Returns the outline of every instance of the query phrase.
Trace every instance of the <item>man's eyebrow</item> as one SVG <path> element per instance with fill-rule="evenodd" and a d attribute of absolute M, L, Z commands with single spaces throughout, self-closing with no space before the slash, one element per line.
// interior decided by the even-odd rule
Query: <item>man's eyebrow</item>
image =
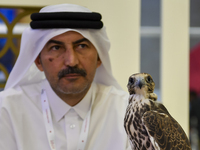
<path fill-rule="evenodd" d="M 51 43 L 55 44 L 64 45 L 64 42 L 59 41 L 55 40 L 49 40 L 46 45 L 53 44 Z"/>
<path fill-rule="evenodd" d="M 83 38 L 81 39 L 80 39 L 76 41 L 73 42 L 73 44 L 77 44 L 85 41 L 86 42 L 91 43 L 88 39 L 84 38 Z"/>
<path fill-rule="evenodd" d="M 59 41 L 51 39 L 51 40 L 48 41 L 46 45 L 53 44 L 51 43 L 55 44 L 64 45 L 64 42 Z M 88 39 L 84 38 L 80 39 L 71 43 L 76 44 L 77 44 L 85 41 L 89 43 L 91 43 Z"/>

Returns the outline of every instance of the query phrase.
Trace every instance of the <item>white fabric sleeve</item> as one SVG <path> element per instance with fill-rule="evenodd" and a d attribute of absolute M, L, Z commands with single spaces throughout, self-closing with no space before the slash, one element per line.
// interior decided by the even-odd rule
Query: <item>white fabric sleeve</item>
<path fill-rule="evenodd" d="M 6 109 L 2 107 L 2 100 L 0 96 L 0 150 L 17 150 L 17 146 L 16 143 L 14 136 L 14 134 L 11 121 L 8 113 Z"/>

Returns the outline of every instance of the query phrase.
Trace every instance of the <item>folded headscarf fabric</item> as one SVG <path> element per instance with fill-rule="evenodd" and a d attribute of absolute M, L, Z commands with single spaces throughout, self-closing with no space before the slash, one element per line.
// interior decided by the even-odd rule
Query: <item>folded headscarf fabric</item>
<path fill-rule="evenodd" d="M 104 25 L 101 29 L 85 29 L 75 28 L 39 29 L 33 29 L 29 27 L 25 29 L 22 35 L 20 52 L 17 60 L 11 72 L 5 87 L 5 89 L 11 88 L 20 85 L 25 85 L 39 82 L 46 78 L 43 72 L 39 71 L 34 62 L 36 58 L 39 54 L 47 42 L 52 38 L 63 33 L 70 31 L 74 31 L 79 33 L 90 41 L 95 47 L 97 51 L 102 62 L 101 66 L 97 68 L 96 73 L 94 79 L 95 82 L 100 83 L 106 85 L 112 85 L 119 89 L 123 89 L 121 87 L 115 79 L 112 73 L 109 55 L 110 43 L 106 33 L 106 29 Z M 59 12 L 82 12 L 93 13 L 88 9 L 79 5 L 69 4 L 60 4 L 58 5 L 53 5 L 45 7 L 40 10 L 40 13 Z"/>

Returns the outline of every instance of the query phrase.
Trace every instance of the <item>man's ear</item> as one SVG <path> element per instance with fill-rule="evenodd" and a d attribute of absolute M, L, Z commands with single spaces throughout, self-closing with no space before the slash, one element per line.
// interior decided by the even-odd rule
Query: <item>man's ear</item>
<path fill-rule="evenodd" d="M 35 62 L 34 60 L 35 64 L 40 71 L 43 71 L 43 68 L 40 56 L 40 53 L 35 60 Z"/>
<path fill-rule="evenodd" d="M 100 57 L 98 55 L 97 62 L 97 69 L 101 64 L 102 63 Z"/>

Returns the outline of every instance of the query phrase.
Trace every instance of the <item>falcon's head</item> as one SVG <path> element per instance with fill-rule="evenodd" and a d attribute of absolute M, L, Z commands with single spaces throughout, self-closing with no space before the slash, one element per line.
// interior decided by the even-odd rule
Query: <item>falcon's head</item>
<path fill-rule="evenodd" d="M 127 85 L 129 93 L 131 94 L 129 95 L 135 94 L 144 95 L 142 96 L 146 97 L 151 93 L 153 93 L 155 85 L 155 84 L 150 74 L 144 73 L 136 73 L 138 74 L 134 74 L 129 77 L 128 85 Z"/>

